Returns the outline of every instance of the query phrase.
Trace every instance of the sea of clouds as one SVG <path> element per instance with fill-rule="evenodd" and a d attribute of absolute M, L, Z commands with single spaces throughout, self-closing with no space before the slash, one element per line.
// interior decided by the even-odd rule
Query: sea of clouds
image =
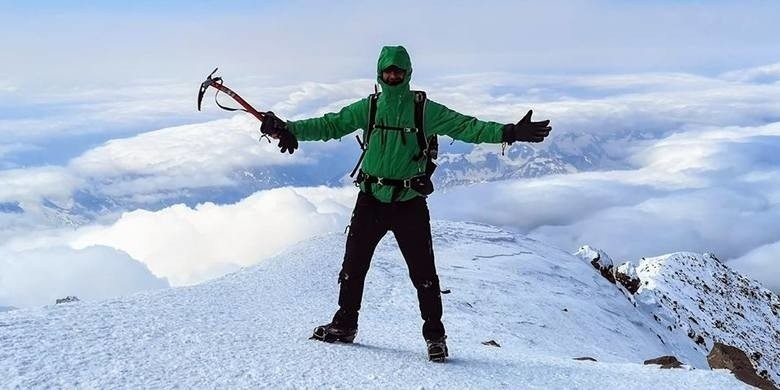
<path fill-rule="evenodd" d="M 643 135 L 612 146 L 613 157 L 621 158 L 627 169 L 595 171 L 456 187 L 434 194 L 430 200 L 433 217 L 484 222 L 516 230 L 572 251 L 582 244 L 595 245 L 619 259 L 628 260 L 682 250 L 709 251 L 773 289 L 780 290 L 780 266 L 775 262 L 780 236 L 780 114 L 780 68 L 776 64 L 708 77 L 683 73 L 529 77 L 506 74 L 469 75 L 421 81 L 431 98 L 458 110 L 496 121 L 513 121 L 532 106 L 537 116 L 553 119 L 553 142 L 560 134 L 589 132 L 605 135 L 629 130 Z M 257 262 L 313 235 L 341 231 L 346 226 L 355 194 L 354 187 L 277 188 L 258 192 L 234 204 L 173 205 L 159 210 L 133 210 L 78 228 L 63 228 L 34 210 L 44 198 L 66 203 L 76 189 L 98 181 L 102 192 L 114 196 L 152 197 L 170 191 L 231 184 L 232 171 L 260 166 L 317 164 L 323 154 L 342 151 L 331 143 L 304 143 L 293 156 L 279 154 L 274 145 L 256 142 L 257 128 L 252 119 L 242 114 L 223 119 L 151 130 L 90 146 L 63 164 L 1 170 L 0 202 L 18 202 L 27 212 L 0 214 L 4 225 L 0 231 L 0 304 L 10 306 L 45 304 L 71 290 L 89 297 L 106 297 L 129 291 L 197 283 Z M 270 108 L 286 117 L 299 118 L 329 112 L 362 95 L 361 86 L 370 80 L 353 80 L 332 84 L 307 84 L 270 88 L 281 97 Z M 96 279 L 118 288 L 102 290 Z M 85 285 L 93 286 L 91 292 L 78 289 Z M 137 277 L 127 278 L 129 266 Z"/>

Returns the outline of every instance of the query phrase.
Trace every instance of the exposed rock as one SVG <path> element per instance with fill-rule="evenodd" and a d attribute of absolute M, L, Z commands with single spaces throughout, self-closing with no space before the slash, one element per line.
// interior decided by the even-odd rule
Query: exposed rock
<path fill-rule="evenodd" d="M 591 361 L 596 362 L 598 361 L 594 358 L 585 356 L 586 357 L 578 357 L 574 358 L 574 360 L 583 361 Z"/>
<path fill-rule="evenodd" d="M 487 341 L 483 341 L 482 344 L 484 345 L 497 347 L 501 347 L 501 345 L 494 340 L 490 339 L 492 340 Z"/>
<path fill-rule="evenodd" d="M 616 283 L 613 271 L 614 267 L 614 263 L 610 257 L 604 252 L 598 249 L 593 248 L 587 245 L 580 248 L 575 254 L 584 260 L 589 262 L 594 268 L 600 272 L 602 276 L 612 283 Z"/>
<path fill-rule="evenodd" d="M 67 297 L 59 299 L 56 300 L 56 304 L 61 304 L 65 303 L 76 302 L 81 301 L 75 296 L 67 296 Z"/>
<path fill-rule="evenodd" d="M 603 251 L 586 245 L 578 249 L 577 255 L 584 260 L 589 262 L 601 275 L 611 283 L 621 285 L 632 294 L 636 293 L 640 286 L 641 282 L 637 274 L 634 266 L 629 262 L 624 263 L 616 267 L 615 263 L 611 257 Z"/>
<path fill-rule="evenodd" d="M 626 262 L 621 265 L 614 270 L 614 276 L 616 281 L 628 290 L 631 294 L 635 294 L 639 289 L 641 282 L 637 274 L 634 266 L 630 262 Z"/>
<path fill-rule="evenodd" d="M 745 352 L 735 347 L 716 342 L 708 356 L 708 362 L 711 368 L 716 369 L 728 369 L 734 374 L 736 378 L 750 385 L 763 389 L 778 389 L 772 382 L 758 374 L 752 364 Z"/>
<path fill-rule="evenodd" d="M 674 356 L 663 356 L 652 359 L 646 360 L 644 362 L 645 365 L 655 364 L 660 365 L 662 369 L 677 368 L 681 367 L 682 363 Z"/>

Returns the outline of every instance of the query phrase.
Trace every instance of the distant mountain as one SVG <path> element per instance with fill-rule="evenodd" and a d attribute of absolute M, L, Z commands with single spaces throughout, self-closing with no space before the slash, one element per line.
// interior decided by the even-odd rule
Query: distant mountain
<path fill-rule="evenodd" d="M 4 353 L 0 354 L 0 376 L 8 387 L 56 387 L 64 383 L 77 387 L 294 388 L 571 388 L 593 389 L 742 388 L 742 384 L 724 370 L 711 371 L 700 361 L 701 352 L 687 335 L 654 320 L 643 306 L 636 305 L 586 261 L 543 243 L 486 225 L 435 221 L 433 227 L 438 272 L 444 292 L 444 322 L 449 336 L 450 362 L 439 365 L 427 361 L 416 294 L 393 238 L 389 235 L 379 244 L 367 279 L 356 345 L 333 345 L 307 339 L 314 326 L 328 321 L 336 307 L 338 285 L 335 280 L 341 264 L 344 235 L 331 234 L 300 243 L 285 252 L 258 265 L 197 286 L 154 291 L 102 302 L 80 302 L 0 313 L 0 330 Z M 678 352 L 687 369 L 665 370 L 642 365 L 643 360 Z M 715 302 L 703 303 L 711 312 L 728 311 Z M 752 330 L 764 335 L 768 328 L 756 323 Z"/>

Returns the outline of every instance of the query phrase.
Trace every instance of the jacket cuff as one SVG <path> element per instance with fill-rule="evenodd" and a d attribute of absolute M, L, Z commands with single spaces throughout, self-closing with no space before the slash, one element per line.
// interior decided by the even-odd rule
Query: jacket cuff
<path fill-rule="evenodd" d="M 297 137 L 297 133 L 296 133 L 294 121 L 286 121 L 285 124 L 285 129 L 289 131 L 294 135 Z"/>
<path fill-rule="evenodd" d="M 511 144 L 515 141 L 513 129 L 514 128 L 514 124 L 507 124 L 502 127 L 502 142 L 507 142 L 505 143 Z"/>

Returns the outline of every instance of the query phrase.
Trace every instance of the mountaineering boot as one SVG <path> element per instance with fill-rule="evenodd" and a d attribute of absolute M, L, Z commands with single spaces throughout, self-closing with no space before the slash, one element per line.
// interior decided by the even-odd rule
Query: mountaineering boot
<path fill-rule="evenodd" d="M 327 324 L 315 327 L 313 334 L 310 338 L 331 343 L 338 341 L 346 343 L 352 343 L 357 333 L 357 323 L 358 315 L 356 311 L 347 310 L 343 309 L 339 309 L 335 314 L 331 322 Z"/>
<path fill-rule="evenodd" d="M 433 340 L 426 340 L 428 353 L 429 361 L 440 362 L 444 362 L 448 355 L 448 351 L 446 343 L 446 336 L 441 337 L 441 338 Z"/>
<path fill-rule="evenodd" d="M 313 339 L 331 343 L 338 341 L 345 343 L 352 343 L 357 333 L 357 327 L 352 328 L 350 327 L 343 327 L 333 323 L 329 323 L 327 324 L 315 327 L 313 334 L 309 339 Z"/>

